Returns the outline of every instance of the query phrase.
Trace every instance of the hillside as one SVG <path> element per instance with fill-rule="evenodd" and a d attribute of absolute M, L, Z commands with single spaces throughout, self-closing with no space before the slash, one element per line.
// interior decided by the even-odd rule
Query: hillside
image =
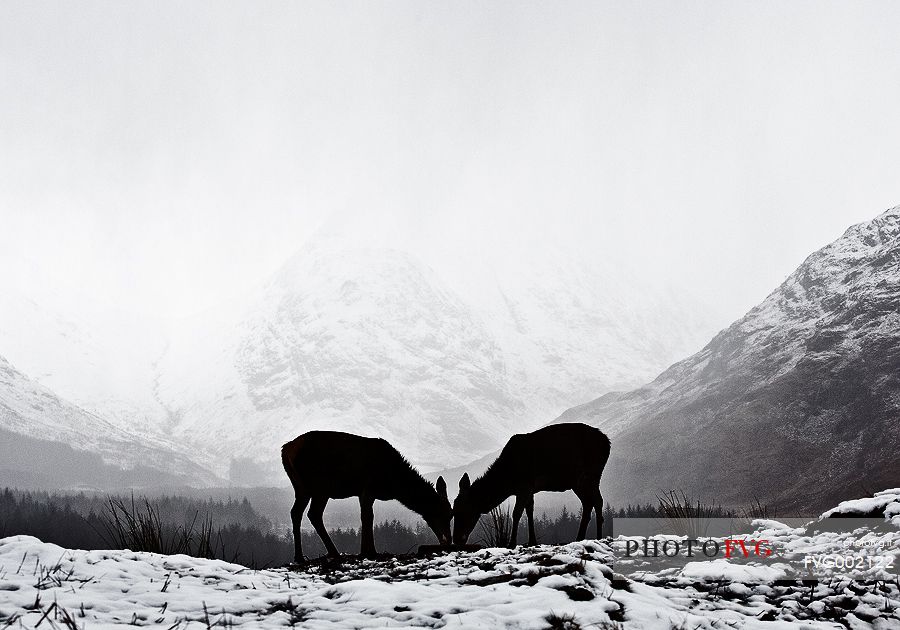
<path fill-rule="evenodd" d="M 282 476 L 275 453 L 280 444 L 309 429 L 328 428 L 384 437 L 424 469 L 456 464 L 499 446 L 508 434 L 532 428 L 594 392 L 636 384 L 682 353 L 713 326 L 704 318 L 695 316 L 683 298 L 638 287 L 626 279 L 554 258 L 519 265 L 460 263 L 468 282 L 440 273 L 412 254 L 391 248 L 353 247 L 330 241 L 303 248 L 255 293 L 226 308 L 204 314 L 172 330 L 167 348 L 157 363 L 157 398 L 167 412 L 166 431 L 196 446 L 212 466 L 239 455 L 254 460 L 276 480 Z M 198 442 L 198 437 L 216 433 L 216 441 Z"/>
<path fill-rule="evenodd" d="M 707 498 L 741 506 L 756 497 L 787 510 L 813 510 L 871 489 L 900 484 L 900 210 L 897 206 L 869 222 L 853 226 L 840 238 L 811 255 L 764 301 L 711 340 L 701 351 L 669 368 L 646 386 L 626 393 L 611 393 L 562 414 L 556 422 L 583 421 L 605 430 L 613 441 L 612 457 L 602 483 L 606 495 L 615 502 L 651 499 L 659 489 L 680 488 Z"/>
<path fill-rule="evenodd" d="M 90 301 L 77 291 L 56 290 L 50 293 L 25 293 L 4 283 L 10 278 L 0 278 L 0 293 L 2 300 L 0 311 L 0 353 L 21 372 L 68 401 L 128 431 L 153 432 L 164 413 L 154 399 L 153 390 L 155 375 L 153 362 L 165 349 L 165 328 L 162 322 Z"/>
<path fill-rule="evenodd" d="M 239 484 L 285 483 L 277 455 L 280 445 L 305 430 L 329 428 L 385 437 L 425 470 L 460 464 L 500 446 L 508 434 L 530 429 L 598 392 L 636 386 L 690 350 L 716 327 L 707 311 L 681 292 L 639 281 L 618 265 L 587 265 L 562 247 L 534 248 L 526 244 L 496 252 L 487 244 L 460 257 L 451 250 L 429 257 L 428 247 L 365 246 L 344 233 L 321 236 L 303 247 L 263 284 L 203 313 L 183 320 L 159 321 L 91 303 L 78 293 L 36 297 L 4 289 L 5 310 L 0 311 L 0 351 L 29 378 L 108 424 L 118 436 L 128 434 L 135 444 L 176 443 L 193 462 Z M 90 422 L 67 425 L 82 431 L 72 442 L 90 450 L 106 430 Z"/>
<path fill-rule="evenodd" d="M 179 446 L 156 436 L 125 431 L 116 425 L 78 407 L 21 373 L 0 355 L 0 472 L 0 482 L 28 487 L 51 485 L 58 487 L 111 487 L 152 485 L 161 483 L 202 484 L 216 483 L 216 477 L 192 461 Z"/>

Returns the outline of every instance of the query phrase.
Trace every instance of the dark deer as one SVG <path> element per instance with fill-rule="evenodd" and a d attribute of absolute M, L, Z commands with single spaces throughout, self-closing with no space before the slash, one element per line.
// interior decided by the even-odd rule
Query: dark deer
<path fill-rule="evenodd" d="M 452 513 L 444 479 L 439 478 L 435 487 L 421 476 L 403 456 L 382 438 L 369 438 L 341 432 L 310 431 L 282 446 L 282 461 L 295 493 L 295 502 L 291 511 L 295 548 L 295 563 L 303 563 L 300 524 L 305 509 L 311 501 L 308 517 L 332 557 L 340 556 L 323 525 L 323 513 L 329 499 L 358 496 L 361 510 L 361 554 L 369 558 L 376 554 L 373 532 L 373 505 L 375 500 L 395 500 L 421 515 L 443 545 L 449 545 Z"/>
<path fill-rule="evenodd" d="M 465 544 L 481 515 L 489 512 L 511 496 L 517 497 L 514 508 L 510 546 L 515 546 L 518 526 L 524 508 L 527 515 L 530 545 L 536 545 L 533 516 L 534 494 L 541 491 L 559 491 L 574 490 L 582 503 L 583 511 L 577 540 L 584 539 L 592 510 L 597 510 L 597 539 L 601 536 L 603 501 L 599 488 L 599 481 L 610 454 L 610 441 L 604 433 L 593 427 L 579 423 L 566 423 L 548 426 L 527 434 L 517 434 L 510 438 L 498 457 L 481 477 L 470 483 L 468 474 L 464 474 L 459 484 L 459 494 L 454 503 L 454 544 Z"/>

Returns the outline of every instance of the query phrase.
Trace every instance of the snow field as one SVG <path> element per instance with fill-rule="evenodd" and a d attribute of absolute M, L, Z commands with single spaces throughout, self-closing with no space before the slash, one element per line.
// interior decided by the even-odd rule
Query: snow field
<path fill-rule="evenodd" d="M 873 547 L 900 563 L 900 488 L 875 494 L 873 498 L 845 502 L 825 514 L 885 515 L 877 527 L 849 532 L 828 532 L 816 527 L 791 527 L 773 520 L 755 521 L 755 537 L 767 537 L 779 552 L 775 562 L 764 563 L 753 560 L 699 560 L 649 573 L 641 558 L 625 558 L 617 550 L 624 547 L 625 538 L 510 549 L 490 548 L 471 553 L 453 552 L 426 558 L 347 559 L 299 568 L 256 570 L 220 561 L 139 552 L 68 550 L 25 535 L 0 539 L 0 628 L 113 628 L 129 626 L 175 629 L 224 627 L 265 628 L 299 627 L 313 629 L 394 627 L 419 628 L 523 628 L 614 629 L 837 628 L 888 630 L 900 627 L 900 581 L 895 574 L 880 568 L 865 569 L 859 580 L 849 580 L 834 568 L 814 582 L 803 582 L 797 560 L 810 552 L 865 554 Z"/>

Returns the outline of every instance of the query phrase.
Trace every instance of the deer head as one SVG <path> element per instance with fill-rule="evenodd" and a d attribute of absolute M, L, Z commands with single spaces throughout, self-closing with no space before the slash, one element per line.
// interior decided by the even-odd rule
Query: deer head
<path fill-rule="evenodd" d="M 436 535 L 441 545 L 448 546 L 451 540 L 451 521 L 453 513 L 448 496 L 446 483 L 441 475 L 437 480 L 435 486 L 438 496 L 438 503 L 436 507 L 427 514 L 423 514 L 423 518 Z"/>
<path fill-rule="evenodd" d="M 469 536 L 480 518 L 480 514 L 474 506 L 472 502 L 470 489 L 471 483 L 467 473 L 460 479 L 459 486 L 459 493 L 454 502 L 452 511 L 454 516 L 453 543 L 462 545 L 466 543 Z"/>

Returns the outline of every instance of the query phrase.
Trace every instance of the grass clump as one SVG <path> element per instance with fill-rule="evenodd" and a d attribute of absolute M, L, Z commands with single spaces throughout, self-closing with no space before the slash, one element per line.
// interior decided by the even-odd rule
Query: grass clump
<path fill-rule="evenodd" d="M 547 622 L 546 630 L 581 630 L 582 628 L 581 624 L 577 621 L 574 615 L 569 613 L 559 614 L 552 611 L 543 619 Z"/>
<path fill-rule="evenodd" d="M 508 506 L 504 508 L 500 506 L 498 506 L 482 517 L 479 522 L 482 534 L 480 543 L 488 547 L 505 547 L 509 545 L 511 539 L 512 525 L 512 518 Z"/>

